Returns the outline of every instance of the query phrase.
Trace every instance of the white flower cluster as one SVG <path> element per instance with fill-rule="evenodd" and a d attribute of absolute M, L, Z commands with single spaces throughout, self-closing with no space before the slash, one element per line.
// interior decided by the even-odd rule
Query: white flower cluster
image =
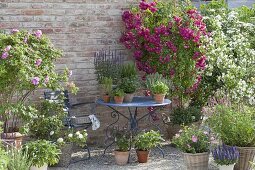
<path fill-rule="evenodd" d="M 212 76 L 213 72 L 217 72 L 218 77 L 216 77 L 218 83 L 221 83 L 222 85 L 221 89 L 229 95 L 233 101 L 237 102 L 241 102 L 248 101 L 250 105 L 255 105 L 255 98 L 254 100 L 255 92 L 255 55 L 254 44 L 252 44 L 252 40 L 251 36 L 254 36 L 255 28 L 255 24 L 241 22 L 238 17 L 238 15 L 234 10 L 228 13 L 224 11 L 222 15 L 215 16 L 215 14 L 210 17 L 206 17 L 206 21 L 213 27 L 210 38 L 207 40 L 210 42 L 208 46 L 208 53 L 207 55 L 209 64 L 208 65 L 206 75 L 208 76 Z"/>

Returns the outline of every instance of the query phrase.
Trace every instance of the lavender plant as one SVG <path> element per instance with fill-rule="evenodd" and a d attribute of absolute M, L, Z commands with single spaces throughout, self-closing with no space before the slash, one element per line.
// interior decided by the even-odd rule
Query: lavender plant
<path fill-rule="evenodd" d="M 223 144 L 222 146 L 218 146 L 213 149 L 212 152 L 213 157 L 215 162 L 217 163 L 215 164 L 222 165 L 230 165 L 236 163 L 239 157 L 239 153 L 236 147 L 234 146 L 235 147 L 231 146 L 228 146 Z"/>

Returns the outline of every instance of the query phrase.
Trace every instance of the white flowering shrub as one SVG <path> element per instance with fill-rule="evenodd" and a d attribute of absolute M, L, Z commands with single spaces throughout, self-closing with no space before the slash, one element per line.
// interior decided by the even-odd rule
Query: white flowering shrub
<path fill-rule="evenodd" d="M 209 80 L 204 84 L 210 84 L 207 86 L 213 86 L 215 91 L 217 90 L 228 96 L 231 101 L 236 103 L 245 102 L 251 105 L 255 105 L 255 55 L 254 40 L 255 24 L 249 20 L 243 21 L 242 17 L 239 12 L 243 9 L 231 10 L 227 9 L 224 5 L 218 5 L 214 0 L 213 4 L 202 7 L 202 12 L 206 15 L 205 19 L 210 35 L 207 53 L 208 60 L 208 64 L 205 77 L 205 80 Z M 247 10 L 254 10 L 254 8 Z M 218 2 L 219 4 L 223 2 Z"/>

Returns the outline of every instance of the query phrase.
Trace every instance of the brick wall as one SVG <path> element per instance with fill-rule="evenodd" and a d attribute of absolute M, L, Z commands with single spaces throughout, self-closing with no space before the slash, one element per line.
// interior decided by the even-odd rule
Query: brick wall
<path fill-rule="evenodd" d="M 0 30 L 10 30 L 14 28 L 22 29 L 35 30 L 40 29 L 52 39 L 53 44 L 63 50 L 64 54 L 63 58 L 57 61 L 57 68 L 62 70 L 66 66 L 72 70 L 73 72 L 72 80 L 76 83 L 80 90 L 77 96 L 71 96 L 73 103 L 77 102 L 94 101 L 98 94 L 98 89 L 93 61 L 94 53 L 95 51 L 108 48 L 121 50 L 121 52 L 127 59 L 128 55 L 128 51 L 119 43 L 119 38 L 121 34 L 123 27 L 121 19 L 122 10 L 134 3 L 138 0 L 0 0 Z M 89 131 L 90 138 L 90 142 L 102 145 L 104 141 L 105 127 L 107 126 L 115 120 L 110 117 L 111 110 L 98 106 L 96 108 L 96 113 L 101 122 L 101 127 L 96 131 Z M 85 106 L 73 111 L 75 113 L 90 113 L 90 105 Z M 123 127 L 127 121 L 121 119 L 120 122 Z M 34 94 L 37 97 L 42 95 L 41 91 Z M 139 110 L 139 116 L 143 114 L 146 110 Z M 145 122 L 141 125 L 147 126 L 148 122 Z"/>

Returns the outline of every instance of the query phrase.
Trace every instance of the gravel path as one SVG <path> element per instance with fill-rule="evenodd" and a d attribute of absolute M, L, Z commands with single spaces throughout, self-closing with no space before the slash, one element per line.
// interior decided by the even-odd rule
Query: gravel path
<path fill-rule="evenodd" d="M 91 159 L 82 161 L 72 164 L 67 168 L 49 168 L 49 170 L 130 170 L 134 169 L 143 170 L 147 170 L 151 169 L 158 170 L 186 170 L 186 169 L 183 162 L 180 151 L 179 151 L 175 148 L 174 148 L 169 145 L 165 145 L 164 144 L 163 149 L 165 152 L 165 158 L 161 158 L 163 157 L 158 149 L 153 149 L 151 152 L 149 162 L 144 164 L 139 164 L 136 160 L 136 155 L 135 151 L 131 151 L 131 159 L 130 163 L 124 166 L 119 166 L 115 164 L 114 155 L 109 151 L 106 155 L 102 155 L 103 151 L 103 149 L 95 148 L 91 148 Z M 218 170 L 218 169 L 213 163 L 212 159 L 210 157 L 210 163 L 209 170 Z M 73 154 L 75 160 L 76 158 L 77 160 L 77 156 L 81 156 L 85 154 L 86 153 L 80 152 Z"/>

